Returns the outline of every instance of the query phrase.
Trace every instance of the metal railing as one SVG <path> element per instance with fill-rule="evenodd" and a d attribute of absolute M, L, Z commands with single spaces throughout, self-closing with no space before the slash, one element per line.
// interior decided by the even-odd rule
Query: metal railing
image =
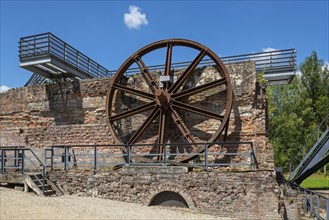
<path fill-rule="evenodd" d="M 296 72 L 296 49 L 286 49 L 284 50 L 278 50 L 266 52 L 253 53 L 231 56 L 220 57 L 223 63 L 226 64 L 237 63 L 241 62 L 254 61 L 256 66 L 256 72 L 259 73 L 269 74 L 273 73 Z M 187 61 L 185 62 L 176 62 L 171 65 L 172 70 L 183 69 L 189 66 L 192 61 Z M 209 65 L 216 65 L 212 59 L 203 59 L 198 65 L 198 67 L 201 67 Z M 165 66 L 164 63 L 160 65 L 147 66 L 150 71 L 164 70 Z M 131 68 L 126 71 L 126 75 L 131 75 L 140 73 L 140 68 Z M 111 73 L 115 73 L 118 71 L 116 70 L 111 71 Z"/>
<path fill-rule="evenodd" d="M 302 187 L 296 184 L 285 182 L 289 184 L 294 188 L 304 193 L 304 210 L 310 214 L 309 218 L 320 220 L 329 220 L 329 198 L 326 197 L 310 190 Z"/>
<path fill-rule="evenodd" d="M 211 167 L 218 167 L 222 166 L 231 167 L 242 166 L 252 170 L 258 167 L 258 165 L 253 148 L 253 142 L 217 142 L 215 143 L 195 143 L 195 145 L 204 147 L 204 151 L 201 153 L 194 153 L 180 152 L 180 150 L 188 148 L 191 145 L 185 144 L 163 144 L 163 153 L 158 153 L 155 149 L 159 148 L 159 144 L 146 144 L 124 145 L 81 145 L 59 146 L 52 146 L 46 151 L 50 151 L 51 156 L 46 156 L 46 165 L 50 159 L 51 170 L 58 169 L 68 170 L 72 168 L 79 168 L 79 166 L 87 169 L 91 169 L 95 174 L 98 169 L 128 165 L 145 165 L 160 166 L 173 164 L 172 160 L 176 157 L 194 156 L 198 159 L 196 159 L 187 163 L 179 163 L 179 165 L 193 167 L 202 167 L 206 170 Z M 148 162 L 139 161 L 139 158 L 149 158 Z M 243 152 L 239 152 L 238 150 L 241 146 L 245 147 Z M 152 160 L 152 158 L 156 158 L 160 156 L 162 160 Z"/>
<path fill-rule="evenodd" d="M 328 113 L 322 122 L 321 122 L 308 138 L 303 146 L 300 147 L 294 156 L 290 161 L 288 165 L 289 169 L 289 179 L 290 179 L 294 178 L 303 164 L 305 164 L 312 154 L 314 151 L 315 153 L 316 147 L 321 146 L 322 142 L 317 140 L 321 139 L 320 138 L 329 127 L 329 115 Z M 310 150 L 314 150 L 312 152 L 308 152 L 308 149 L 313 146 L 314 147 Z M 317 146 L 312 145 L 317 144 Z M 325 138 L 322 140 L 325 141 Z"/>
<path fill-rule="evenodd" d="M 96 77 L 113 76 L 118 70 L 109 70 L 99 64 L 51 33 L 46 33 L 20 38 L 19 45 L 19 57 L 21 61 L 47 56 L 51 55 L 77 69 L 84 73 L 86 75 L 92 78 Z M 224 64 L 237 63 L 239 62 L 254 61 L 256 65 L 256 72 L 259 73 L 270 74 L 292 72 L 296 71 L 296 49 L 286 49 L 284 50 L 279 50 L 230 56 L 220 57 Z M 193 61 L 187 61 L 185 62 L 177 62 L 172 64 L 172 69 L 177 70 L 186 68 Z M 199 63 L 198 67 L 202 67 L 208 65 L 216 65 L 212 59 L 204 59 Z M 159 65 L 152 65 L 148 66 L 149 71 L 164 70 L 165 64 L 161 64 Z M 127 76 L 140 73 L 140 68 L 131 68 L 126 71 Z M 35 85 L 43 82 L 43 80 L 35 81 L 31 80 L 25 84 L 28 85 Z"/>
<path fill-rule="evenodd" d="M 0 160 L 1 164 L 0 166 L 1 174 L 15 173 L 19 174 L 27 174 L 34 177 L 37 182 L 41 185 L 42 192 L 46 191 L 45 190 L 46 172 L 46 168 L 44 164 L 31 149 L 25 148 L 19 146 L 17 147 L 1 147 L 0 150 L 1 154 L 0 155 Z"/>
<path fill-rule="evenodd" d="M 76 49 L 59 38 L 49 32 L 20 38 L 19 45 L 19 55 L 20 61 L 28 60 L 45 56 L 53 56 L 67 64 L 83 73 L 91 78 L 108 76 L 114 74 Z"/>

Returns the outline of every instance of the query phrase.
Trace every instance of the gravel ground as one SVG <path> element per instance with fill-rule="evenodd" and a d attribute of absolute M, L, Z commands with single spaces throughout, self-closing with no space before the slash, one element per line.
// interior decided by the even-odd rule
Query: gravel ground
<path fill-rule="evenodd" d="M 182 209 L 159 207 L 150 207 L 137 204 L 114 201 L 105 199 L 71 196 L 49 197 L 39 197 L 32 193 L 26 193 L 4 187 L 0 187 L 0 220 L 11 219 L 82 219 L 200 219 L 231 219 L 229 218 L 220 218 L 213 216 L 193 213 L 188 209 Z"/>

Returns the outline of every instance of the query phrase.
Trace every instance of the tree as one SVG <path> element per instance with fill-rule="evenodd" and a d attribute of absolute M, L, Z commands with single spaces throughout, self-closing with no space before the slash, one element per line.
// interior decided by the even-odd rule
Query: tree
<path fill-rule="evenodd" d="M 268 88 L 269 106 L 269 136 L 274 148 L 276 166 L 286 167 L 293 156 L 298 153 L 299 148 L 304 145 L 307 139 L 318 125 L 329 112 L 329 73 L 328 68 L 324 67 L 324 61 L 317 58 L 317 54 L 314 50 L 309 57 L 307 57 L 300 67 L 301 75 L 297 75 L 294 79 L 291 84 L 271 87 Z M 316 140 L 312 140 L 308 148 L 312 147 Z"/>

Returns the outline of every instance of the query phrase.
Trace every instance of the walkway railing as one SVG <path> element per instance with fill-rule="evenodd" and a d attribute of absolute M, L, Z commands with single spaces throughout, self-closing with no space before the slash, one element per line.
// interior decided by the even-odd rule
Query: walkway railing
<path fill-rule="evenodd" d="M 206 170 L 211 167 L 234 167 L 238 166 L 253 170 L 258 166 L 254 151 L 252 142 L 218 142 L 214 143 L 196 143 L 195 145 L 204 147 L 204 152 L 200 153 L 195 153 L 179 152 L 184 148 L 185 149 L 191 145 L 183 144 L 163 144 L 163 153 L 157 153 L 158 144 L 124 145 L 87 145 L 53 146 L 46 150 L 51 154 L 46 155 L 46 164 L 50 166 L 52 170 L 57 169 L 61 169 L 68 170 L 74 168 L 80 168 L 91 169 L 95 174 L 98 169 L 127 165 L 160 166 L 173 164 L 173 160 L 177 157 L 192 156 L 196 156 L 196 159 L 187 163 L 181 163 L 178 165 L 193 167 L 202 167 Z M 140 162 L 140 158 L 149 159 L 149 162 Z M 161 156 L 162 160 L 152 160 Z M 243 148 L 243 151 L 239 152 L 239 148 Z"/>
<path fill-rule="evenodd" d="M 329 198 L 312 191 L 304 188 L 296 184 L 289 183 L 292 187 L 304 193 L 304 210 L 309 213 L 310 217 L 310 218 L 320 220 L 329 220 Z"/>
<path fill-rule="evenodd" d="M 88 57 L 73 47 L 51 33 L 49 32 L 20 38 L 19 45 L 19 55 L 20 61 L 29 60 L 36 58 L 39 58 L 43 56 L 53 56 L 67 64 L 68 64 L 82 72 L 87 76 L 91 78 L 108 76 L 113 74 L 108 70 L 104 67 Z"/>
<path fill-rule="evenodd" d="M 45 184 L 46 168 L 44 164 L 31 149 L 19 147 L 1 147 L 0 150 L 1 154 L 0 155 L 0 160 L 1 164 L 0 166 L 1 174 L 27 174 L 34 177 L 37 182 L 42 188 L 42 192 L 46 191 L 45 190 Z"/>
<path fill-rule="evenodd" d="M 324 119 L 317 127 L 308 138 L 304 145 L 300 147 L 295 155 L 290 161 L 288 167 L 289 165 L 289 174 L 290 172 L 289 178 L 290 180 L 294 178 L 301 170 L 308 160 L 312 158 L 317 151 L 319 147 L 321 147 L 324 141 L 327 141 L 328 136 L 329 120 L 329 113 Z M 310 152 L 307 150 L 311 148 Z"/>
<path fill-rule="evenodd" d="M 113 76 L 118 70 L 109 70 L 99 64 L 51 33 L 49 31 L 48 33 L 44 33 L 20 38 L 19 45 L 19 55 L 20 61 L 28 61 L 43 57 L 52 56 L 82 72 L 88 78 L 95 78 L 109 76 Z M 292 48 L 293 49 L 276 50 L 272 51 L 220 57 L 224 64 L 238 63 L 239 62 L 254 61 L 256 65 L 256 73 L 264 73 L 264 77 L 269 76 L 268 81 L 274 80 L 272 81 L 284 80 L 288 82 L 292 77 L 296 70 L 296 50 Z M 32 76 L 25 86 L 41 84 L 44 81 L 45 77 L 37 78 L 36 76 Z M 192 61 L 187 61 L 185 62 L 177 62 L 172 64 L 172 69 L 177 70 L 186 68 Z M 204 59 L 199 63 L 198 67 L 201 67 L 209 65 L 216 65 L 212 59 Z M 159 65 L 149 65 L 148 67 L 149 71 L 164 70 L 165 64 L 161 64 Z M 140 73 L 140 68 L 131 68 L 126 71 L 127 76 Z"/>

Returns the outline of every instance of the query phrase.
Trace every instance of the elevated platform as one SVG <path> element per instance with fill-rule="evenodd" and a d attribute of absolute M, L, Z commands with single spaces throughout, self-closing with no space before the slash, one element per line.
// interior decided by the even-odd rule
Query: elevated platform
<path fill-rule="evenodd" d="M 34 73 L 25 85 L 25 86 L 42 84 L 47 79 L 51 80 L 65 77 L 70 78 L 77 78 L 82 79 L 91 78 L 95 78 L 114 75 L 117 71 L 115 70 L 109 70 L 94 61 L 76 49 L 54 35 L 48 32 L 48 33 L 39 34 L 21 38 L 19 42 L 19 51 L 20 67 L 24 68 Z M 295 75 L 296 69 L 296 53 L 295 49 L 285 49 L 272 51 L 221 57 L 221 60 L 226 64 L 253 61 L 256 63 L 256 69 L 257 73 L 263 73 L 263 77 L 267 80 L 267 85 L 276 85 L 289 84 Z M 192 61 L 172 63 L 172 69 L 182 69 L 187 67 Z M 209 65 L 214 65 L 213 60 L 204 59 L 199 63 L 198 67 Z M 160 70 L 164 69 L 164 64 L 148 66 L 150 71 Z M 132 68 L 127 70 L 128 75 L 141 72 L 139 68 Z"/>
<path fill-rule="evenodd" d="M 19 42 L 19 55 L 20 67 L 24 68 L 38 75 L 43 76 L 36 79 L 38 77 L 33 76 L 34 80 L 30 79 L 29 82 L 36 84 L 43 82 L 42 78 L 54 79 L 63 77 L 84 79 L 89 78 L 102 77 L 110 75 L 109 70 L 94 61 L 76 49 L 60 39 L 51 33 L 45 33 L 21 38 Z"/>

